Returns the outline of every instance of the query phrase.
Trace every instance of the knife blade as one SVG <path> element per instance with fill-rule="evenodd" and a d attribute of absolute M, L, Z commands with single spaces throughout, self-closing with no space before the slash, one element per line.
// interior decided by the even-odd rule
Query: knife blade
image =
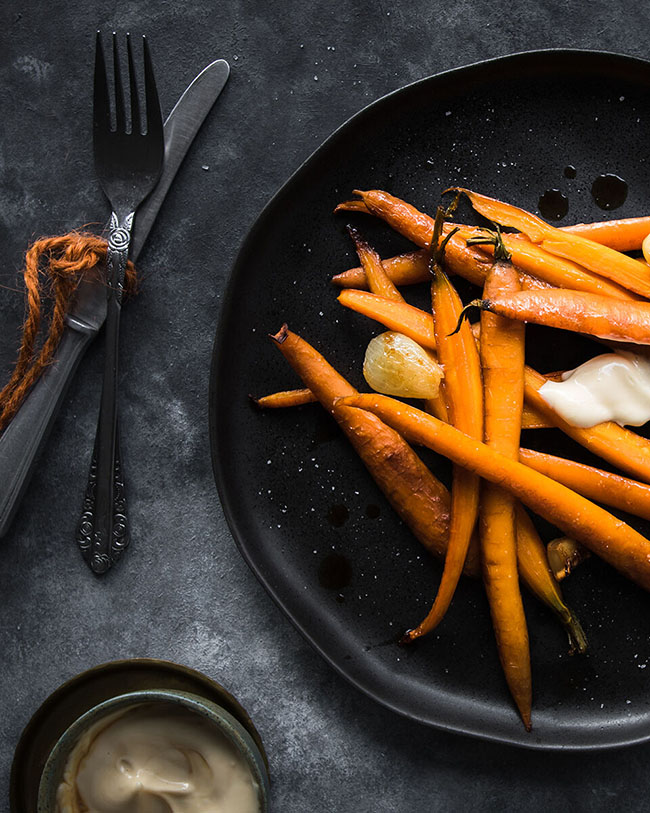
<path fill-rule="evenodd" d="M 38 455 L 52 427 L 74 373 L 85 350 L 97 333 L 105 318 L 105 294 L 93 303 L 104 302 L 104 310 L 79 307 L 70 315 L 61 341 L 50 365 L 28 394 L 18 411 L 0 438 L 0 539 L 6 534 L 31 477 Z M 170 186 L 190 146 L 207 115 L 226 84 L 230 70 L 228 63 L 221 59 L 213 62 L 201 71 L 183 93 L 164 123 L 164 140 L 165 150 L 162 174 L 156 187 L 140 208 L 135 223 L 130 254 L 132 261 L 138 258 Z M 88 293 L 98 286 L 92 282 L 81 282 Z"/>

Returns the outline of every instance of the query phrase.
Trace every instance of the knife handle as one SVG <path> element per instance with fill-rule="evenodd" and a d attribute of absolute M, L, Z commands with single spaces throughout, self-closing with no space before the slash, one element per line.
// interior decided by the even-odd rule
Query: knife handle
<path fill-rule="evenodd" d="M 41 448 L 51 429 L 74 373 L 85 350 L 94 336 L 93 332 L 82 333 L 66 327 L 51 363 L 30 391 L 15 415 L 0 437 L 0 538 L 5 535 L 11 523 L 18 505 L 27 487 Z"/>

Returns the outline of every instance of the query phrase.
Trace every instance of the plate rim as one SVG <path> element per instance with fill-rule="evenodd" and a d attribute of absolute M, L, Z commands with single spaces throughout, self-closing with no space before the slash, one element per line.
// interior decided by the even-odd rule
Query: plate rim
<path fill-rule="evenodd" d="M 522 731 L 520 737 L 487 732 L 418 716 L 402 708 L 346 672 L 311 635 L 300 621 L 287 609 L 274 586 L 247 551 L 228 489 L 228 478 L 221 465 L 219 451 L 217 371 L 221 362 L 225 340 L 224 315 L 231 311 L 234 274 L 255 236 L 281 198 L 317 155 L 336 141 L 349 125 L 392 98 L 412 91 L 418 87 L 429 83 L 448 81 L 454 77 L 467 76 L 487 66 L 501 66 L 510 63 L 532 63 L 546 57 L 559 60 L 573 57 L 584 63 L 585 76 L 603 66 L 603 61 L 629 67 L 638 66 L 647 72 L 650 85 L 650 60 L 614 51 L 574 48 L 547 48 L 521 51 L 480 60 L 425 76 L 394 89 L 364 105 L 335 128 L 298 166 L 274 192 L 253 220 L 242 240 L 231 266 L 218 315 L 209 373 L 208 422 L 210 449 L 214 478 L 221 506 L 232 537 L 242 558 L 283 614 L 316 652 L 350 685 L 385 708 L 420 725 L 450 733 L 468 736 L 485 741 L 530 750 L 551 752 L 566 751 L 600 751 L 633 746 L 650 741 L 650 711 L 647 716 L 644 733 L 622 738 L 608 737 L 593 743 L 571 742 L 539 741 Z"/>

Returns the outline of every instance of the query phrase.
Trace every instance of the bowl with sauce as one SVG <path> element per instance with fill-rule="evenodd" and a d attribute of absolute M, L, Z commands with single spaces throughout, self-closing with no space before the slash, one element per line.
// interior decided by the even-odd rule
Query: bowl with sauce
<path fill-rule="evenodd" d="M 224 708 L 200 695 L 174 689 L 134 691 L 115 696 L 92 707 L 73 722 L 58 739 L 47 760 L 40 780 L 37 811 L 43 813 L 128 813 L 135 810 L 158 813 L 267 813 L 269 786 L 265 759 L 256 743 L 244 726 Z"/>

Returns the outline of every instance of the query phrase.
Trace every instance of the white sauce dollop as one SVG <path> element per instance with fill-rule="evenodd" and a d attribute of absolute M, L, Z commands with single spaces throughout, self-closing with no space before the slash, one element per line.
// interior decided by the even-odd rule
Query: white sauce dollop
<path fill-rule="evenodd" d="M 258 787 L 247 764 L 229 740 L 213 724 L 186 708 L 164 703 L 152 703 L 138 706 L 115 714 L 95 724 L 78 742 L 68 760 L 63 781 L 57 790 L 58 813 L 190 813 L 260 813 Z"/>
<path fill-rule="evenodd" d="M 650 420 L 650 359 L 626 351 L 601 355 L 591 359 L 574 370 L 565 372 L 561 381 L 547 381 L 539 390 L 540 394 L 549 405 L 570 424 L 584 428 L 608 421 L 613 421 L 621 425 L 641 426 Z"/>

